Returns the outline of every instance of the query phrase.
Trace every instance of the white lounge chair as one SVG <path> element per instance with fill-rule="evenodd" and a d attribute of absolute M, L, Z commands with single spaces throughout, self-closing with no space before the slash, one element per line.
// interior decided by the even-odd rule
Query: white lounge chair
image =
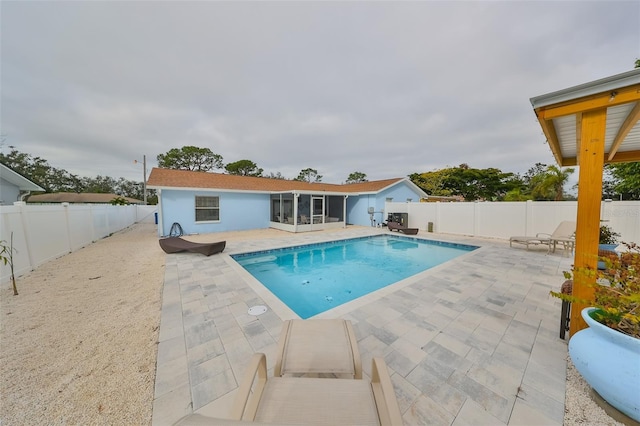
<path fill-rule="evenodd" d="M 402 425 L 402 419 L 393 387 L 383 358 L 372 358 L 371 381 L 334 378 L 336 379 L 299 377 L 277 377 L 267 378 L 266 358 L 264 354 L 256 353 L 253 357 L 237 393 L 231 416 L 234 420 L 252 421 L 262 423 L 337 425 Z"/>
<path fill-rule="evenodd" d="M 403 425 L 402 417 L 391 380 L 383 358 L 372 358 L 371 380 L 362 380 L 362 372 L 357 344 L 350 321 L 344 320 L 288 320 L 283 325 L 273 377 L 267 378 L 266 356 L 262 353 L 254 354 L 237 391 L 229 419 L 215 418 L 197 414 L 188 415 L 176 424 L 182 426 L 266 424 L 323 425 Z M 308 377 L 327 373 L 345 378 Z M 295 376 L 302 373 L 302 377 Z"/>
<path fill-rule="evenodd" d="M 297 319 L 284 321 L 280 337 L 276 362 L 274 368 L 274 376 L 299 376 L 310 375 L 358 379 L 362 379 L 362 367 L 356 338 L 350 321 L 338 319 L 302 320 Z"/>
<path fill-rule="evenodd" d="M 572 221 L 562 221 L 552 234 L 543 233 L 539 233 L 534 236 L 514 236 L 510 237 L 510 247 L 513 247 L 513 243 L 525 245 L 528 251 L 530 245 L 547 245 L 548 249 L 548 252 L 555 252 L 557 245 L 561 244 L 566 252 L 574 246 L 575 239 L 574 236 L 576 229 L 576 222 Z"/>

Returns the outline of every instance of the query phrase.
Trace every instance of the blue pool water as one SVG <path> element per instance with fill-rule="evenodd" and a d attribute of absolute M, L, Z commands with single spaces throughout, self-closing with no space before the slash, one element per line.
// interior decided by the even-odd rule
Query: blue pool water
<path fill-rule="evenodd" d="M 413 238 L 387 235 L 376 236 L 236 255 L 232 256 L 235 260 L 299 316 L 304 319 L 308 318 L 411 276 L 478 248 L 474 246 L 421 240 Z"/>

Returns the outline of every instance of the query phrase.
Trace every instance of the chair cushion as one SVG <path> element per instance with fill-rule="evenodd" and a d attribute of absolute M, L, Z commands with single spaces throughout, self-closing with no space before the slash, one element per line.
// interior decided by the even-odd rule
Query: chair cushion
<path fill-rule="evenodd" d="M 311 373 L 354 374 L 354 357 L 349 336 L 344 321 L 339 319 L 333 320 L 311 321 L 294 320 L 291 324 L 282 361 L 282 374 Z"/>
<path fill-rule="evenodd" d="M 280 377 L 268 378 L 255 418 L 256 422 L 268 423 L 318 425 L 380 425 L 376 406 L 370 382 L 363 380 L 341 379 L 324 379 Z"/>

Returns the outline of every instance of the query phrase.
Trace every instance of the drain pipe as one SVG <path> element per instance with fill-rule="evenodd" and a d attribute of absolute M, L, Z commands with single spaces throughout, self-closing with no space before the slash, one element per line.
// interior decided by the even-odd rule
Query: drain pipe
<path fill-rule="evenodd" d="M 24 202 L 25 197 L 29 196 L 31 193 L 31 191 L 27 191 L 23 193 L 20 193 L 19 198 L 18 196 L 19 200 L 18 201 Z"/>

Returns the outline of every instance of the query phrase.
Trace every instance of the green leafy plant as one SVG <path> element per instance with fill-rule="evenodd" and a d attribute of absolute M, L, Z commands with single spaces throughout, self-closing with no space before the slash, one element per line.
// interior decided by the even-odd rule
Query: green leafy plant
<path fill-rule="evenodd" d="M 599 270 L 584 268 L 570 272 L 564 272 L 565 278 L 570 279 L 578 272 L 589 278 L 595 277 L 594 292 L 594 300 L 589 300 L 578 298 L 570 294 L 565 294 L 551 291 L 551 295 L 572 303 L 576 302 L 597 308 L 592 317 L 597 321 L 613 329 L 636 338 L 640 338 L 640 246 L 634 243 L 623 243 L 627 250 L 619 256 L 603 256 L 599 259 L 605 263 L 605 269 Z"/>
<path fill-rule="evenodd" d="M 10 278 L 12 282 L 12 284 L 14 295 L 18 295 L 14 271 L 13 253 L 17 251 L 13 246 L 13 232 L 11 232 L 10 241 L 8 244 L 5 240 L 0 241 L 0 261 L 7 265 L 7 263 L 10 267 L 11 274 Z"/>
<path fill-rule="evenodd" d="M 615 232 L 612 228 L 606 225 L 603 225 L 600 227 L 599 244 L 613 244 L 617 243 L 620 234 Z"/>
<path fill-rule="evenodd" d="M 126 199 L 126 198 L 119 196 L 118 196 L 114 198 L 108 202 L 112 205 L 128 205 L 129 203 Z"/>

